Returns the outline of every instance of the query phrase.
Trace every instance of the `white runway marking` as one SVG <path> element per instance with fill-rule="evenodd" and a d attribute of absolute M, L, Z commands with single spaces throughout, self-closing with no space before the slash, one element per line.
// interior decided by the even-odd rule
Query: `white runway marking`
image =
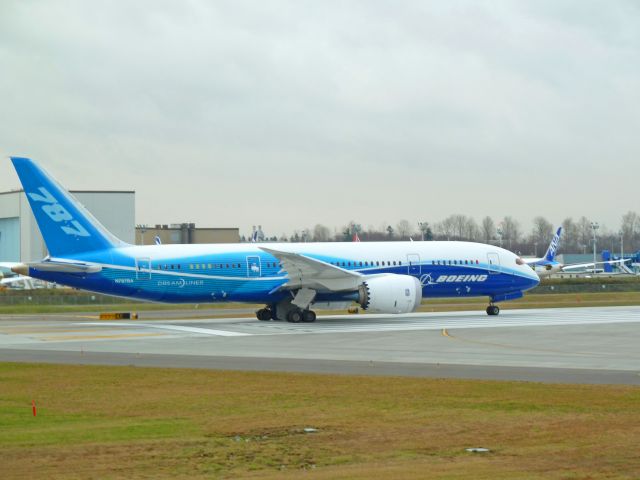
<path fill-rule="evenodd" d="M 129 323 L 121 322 L 117 323 L 111 322 L 107 323 L 87 322 L 76 324 L 78 325 L 101 326 L 105 327 L 114 326 L 134 327 L 143 328 L 152 328 L 168 330 L 207 335 L 234 337 L 239 336 L 247 336 L 252 335 L 247 333 L 222 330 L 176 325 L 145 323 Z"/>

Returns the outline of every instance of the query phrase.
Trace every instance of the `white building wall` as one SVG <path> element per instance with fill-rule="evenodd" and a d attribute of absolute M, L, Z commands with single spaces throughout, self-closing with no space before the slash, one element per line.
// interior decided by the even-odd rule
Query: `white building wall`
<path fill-rule="evenodd" d="M 75 192 L 71 192 L 104 227 L 120 239 L 131 244 L 135 243 L 135 192 L 126 191 L 118 192 L 93 192 L 87 191 Z M 47 254 L 47 250 L 30 207 L 26 196 L 23 191 L 0 193 L 0 219 L 19 218 L 19 239 L 11 240 L 19 242 L 20 259 L 8 259 L 0 258 L 0 261 L 20 261 L 24 262 L 42 260 Z M 13 245 L 6 248 L 13 248 Z"/>
<path fill-rule="evenodd" d="M 1 233 L 0 238 L 0 261 L 20 261 L 21 253 L 20 239 L 21 237 L 20 212 L 20 192 L 7 192 L 0 195 L 0 229 Z M 16 226 L 16 219 L 18 223 Z"/>
<path fill-rule="evenodd" d="M 48 254 L 38 226 L 32 212 L 26 196 L 23 192 L 19 192 L 19 196 L 21 221 L 21 238 L 20 242 L 21 260 L 22 262 L 39 260 L 43 258 Z"/>
<path fill-rule="evenodd" d="M 19 217 L 0 218 L 0 259 L 11 262 L 20 260 L 20 247 L 19 243 L 20 233 L 20 228 Z"/>
<path fill-rule="evenodd" d="M 72 191 L 72 193 L 86 209 L 93 214 L 104 227 L 121 240 L 131 244 L 135 243 L 135 192 L 86 192 Z"/>

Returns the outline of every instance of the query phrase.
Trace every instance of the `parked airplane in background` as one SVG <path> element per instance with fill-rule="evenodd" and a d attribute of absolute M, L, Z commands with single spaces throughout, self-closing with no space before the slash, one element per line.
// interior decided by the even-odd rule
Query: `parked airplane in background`
<path fill-rule="evenodd" d="M 625 260 L 617 260 L 609 261 L 568 264 L 563 264 L 555 260 L 555 257 L 558 249 L 562 230 L 560 226 L 552 239 L 543 258 L 529 258 L 523 257 L 523 261 L 532 267 L 541 278 L 556 273 L 569 273 L 573 270 L 582 270 L 591 268 L 592 271 L 595 270 L 595 265 L 623 263 Z"/>
<path fill-rule="evenodd" d="M 562 266 L 562 265 L 554 259 L 558 248 L 562 231 L 562 227 L 559 227 L 556 233 L 552 239 L 544 256 L 540 258 L 523 257 L 523 261 L 529 265 L 536 271 L 539 276 L 546 276 L 560 271 Z"/>
<path fill-rule="evenodd" d="M 519 298 L 539 283 L 538 275 L 514 253 L 491 245 L 462 242 L 362 242 L 187 245 L 162 245 L 134 246 L 126 244 L 112 235 L 71 195 L 33 161 L 27 158 L 11 157 L 50 254 L 43 261 L 15 266 L 12 271 L 44 280 L 96 292 L 153 301 L 176 303 L 233 302 L 265 303 L 265 307 L 255 313 L 260 320 L 314 321 L 316 316 L 311 308 L 341 308 L 356 301 L 364 310 L 383 313 L 406 313 L 416 310 L 423 298 L 488 296 L 490 301 L 487 311 L 489 315 L 499 314 L 497 302 Z"/>

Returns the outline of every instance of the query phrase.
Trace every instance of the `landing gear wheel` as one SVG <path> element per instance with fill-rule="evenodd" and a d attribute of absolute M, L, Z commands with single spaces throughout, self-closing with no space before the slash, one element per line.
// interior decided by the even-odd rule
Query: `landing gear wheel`
<path fill-rule="evenodd" d="M 302 321 L 303 319 L 303 313 L 301 310 L 297 309 L 293 309 L 288 312 L 287 317 L 287 321 L 293 323 L 298 323 Z"/>
<path fill-rule="evenodd" d="M 302 321 L 305 322 L 310 323 L 315 322 L 316 318 L 316 313 L 310 310 L 304 310 L 302 316 Z"/>
<path fill-rule="evenodd" d="M 272 316 L 272 314 L 270 310 L 266 308 L 264 308 L 257 311 L 256 314 L 257 319 L 261 321 L 267 321 L 271 320 Z"/>
<path fill-rule="evenodd" d="M 498 315 L 500 311 L 500 308 L 496 305 L 489 305 L 486 310 L 486 311 L 488 315 L 493 316 Z"/>

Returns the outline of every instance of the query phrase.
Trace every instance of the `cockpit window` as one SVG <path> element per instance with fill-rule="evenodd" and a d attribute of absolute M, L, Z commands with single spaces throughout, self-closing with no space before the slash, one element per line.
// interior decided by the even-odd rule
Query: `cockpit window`
<path fill-rule="evenodd" d="M 523 261 L 520 257 L 516 257 L 516 261 L 515 259 L 517 265 L 524 265 L 527 263 Z"/>

